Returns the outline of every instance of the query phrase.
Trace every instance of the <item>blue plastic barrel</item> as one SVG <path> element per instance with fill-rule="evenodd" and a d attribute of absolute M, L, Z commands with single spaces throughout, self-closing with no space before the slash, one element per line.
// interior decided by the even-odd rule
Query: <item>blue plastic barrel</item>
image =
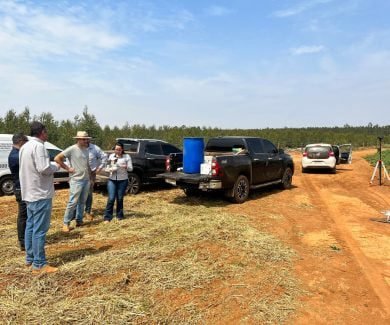
<path fill-rule="evenodd" d="M 183 172 L 193 174 L 196 173 L 200 173 L 200 166 L 204 161 L 204 142 L 203 138 L 187 137 L 189 138 L 184 138 L 183 143 Z"/>

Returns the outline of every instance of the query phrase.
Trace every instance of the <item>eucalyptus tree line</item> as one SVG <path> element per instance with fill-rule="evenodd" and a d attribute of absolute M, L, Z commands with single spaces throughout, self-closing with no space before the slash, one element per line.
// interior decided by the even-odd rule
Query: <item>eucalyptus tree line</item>
<path fill-rule="evenodd" d="M 81 114 L 76 116 L 72 119 L 58 121 L 52 114 L 48 112 L 32 116 L 28 107 L 18 114 L 12 109 L 6 112 L 0 119 L 0 133 L 13 133 L 20 132 L 29 133 L 29 124 L 35 120 L 40 121 L 45 124 L 49 132 L 50 137 L 49 141 L 64 149 L 75 142 L 73 138 L 78 130 L 86 130 L 94 139 L 95 143 L 105 149 L 111 149 L 117 137 L 148 138 L 161 139 L 181 147 L 184 137 L 202 137 L 206 140 L 211 137 L 241 135 L 265 137 L 282 148 L 288 147 L 292 148 L 301 147 L 309 143 L 322 142 L 334 144 L 350 143 L 357 147 L 376 146 L 378 136 L 385 136 L 384 145 L 388 140 L 390 144 L 390 125 L 382 126 L 369 124 L 365 126 L 351 126 L 347 124 L 341 127 L 278 128 L 248 129 L 223 129 L 215 127 L 174 126 L 164 125 L 158 127 L 136 124 L 132 125 L 127 122 L 121 127 L 108 125 L 100 126 L 95 116 L 87 111 L 89 107 L 85 106 Z"/>

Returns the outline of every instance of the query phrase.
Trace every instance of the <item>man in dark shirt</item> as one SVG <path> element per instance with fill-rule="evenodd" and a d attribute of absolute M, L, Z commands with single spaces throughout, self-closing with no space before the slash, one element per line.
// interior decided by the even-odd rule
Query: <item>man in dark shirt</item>
<path fill-rule="evenodd" d="M 21 251 L 25 251 L 25 240 L 24 242 L 27 214 L 27 209 L 26 202 L 22 201 L 20 184 L 19 177 L 19 151 L 22 146 L 29 140 L 23 133 L 16 133 L 12 139 L 13 143 L 13 147 L 9 155 L 8 160 L 8 164 L 11 171 L 13 177 L 14 187 L 14 192 L 18 206 L 17 227 L 18 239 Z"/>

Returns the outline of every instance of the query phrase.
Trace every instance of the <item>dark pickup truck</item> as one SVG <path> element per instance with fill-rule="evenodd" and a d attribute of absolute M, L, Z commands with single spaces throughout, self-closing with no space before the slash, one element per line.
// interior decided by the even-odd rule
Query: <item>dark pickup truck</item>
<path fill-rule="evenodd" d="M 293 159 L 281 149 L 277 149 L 275 145 L 268 140 L 254 137 L 240 137 L 218 137 L 209 139 L 205 148 L 204 155 L 204 162 L 201 166 L 200 173 L 192 174 L 177 171 L 175 172 L 167 172 L 159 175 L 168 183 L 182 188 L 187 195 L 193 195 L 202 191 L 222 190 L 226 196 L 236 203 L 242 203 L 248 198 L 249 190 L 273 184 L 280 184 L 285 189 L 291 186 L 294 169 Z"/>
<path fill-rule="evenodd" d="M 175 146 L 164 141 L 155 139 L 116 138 L 116 141 L 123 144 L 125 152 L 131 155 L 133 167 L 133 171 L 128 173 L 129 179 L 129 184 L 126 192 L 133 194 L 137 194 L 140 190 L 143 184 L 152 183 L 161 181 L 161 178 L 157 177 L 156 175 L 167 170 L 166 166 L 168 157 L 175 161 L 175 167 L 172 166 L 172 170 L 176 170 L 177 167 L 181 166 L 182 156 L 182 151 Z M 99 176 L 98 183 L 103 183 L 102 176 Z"/>

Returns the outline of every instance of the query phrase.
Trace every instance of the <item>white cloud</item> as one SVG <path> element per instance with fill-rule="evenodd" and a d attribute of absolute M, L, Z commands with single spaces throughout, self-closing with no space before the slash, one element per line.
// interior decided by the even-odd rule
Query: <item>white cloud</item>
<path fill-rule="evenodd" d="M 22 51 L 27 56 L 46 56 L 51 54 L 60 55 L 68 55 L 69 53 L 87 55 L 94 55 L 96 51 L 114 50 L 123 46 L 129 43 L 129 39 L 123 35 L 119 35 L 106 29 L 102 23 L 90 23 L 79 20 L 73 16 L 68 16 L 66 11 L 60 14 L 55 14 L 44 11 L 38 7 L 27 7 L 11 1 L 0 2 L 0 17 L 2 17 L 0 36 L 0 43 L 1 47 L 9 52 L 16 52 L 19 56 Z"/>
<path fill-rule="evenodd" d="M 184 30 L 188 24 L 195 20 L 193 14 L 187 10 L 181 10 L 165 17 L 159 17 L 155 15 L 153 11 L 146 12 L 142 17 L 134 17 L 133 24 L 135 29 L 139 29 L 145 32 L 158 32 L 162 30 L 169 29 L 173 29 Z"/>
<path fill-rule="evenodd" d="M 300 2 L 302 3 L 298 4 L 294 7 L 282 10 L 275 11 L 273 14 L 275 17 L 282 18 L 293 16 L 297 15 L 318 5 L 325 4 L 333 1 L 335 0 L 309 0 L 311 1 Z"/>
<path fill-rule="evenodd" d="M 210 16 L 224 16 L 228 15 L 232 13 L 232 10 L 229 9 L 225 7 L 219 6 L 213 5 L 215 6 L 208 7 L 206 10 L 206 14 Z"/>
<path fill-rule="evenodd" d="M 325 47 L 321 45 L 317 45 L 313 46 L 300 46 L 302 47 L 293 48 L 290 50 L 293 55 L 300 55 L 309 54 L 313 54 L 317 53 L 322 52 L 325 50 Z"/>

